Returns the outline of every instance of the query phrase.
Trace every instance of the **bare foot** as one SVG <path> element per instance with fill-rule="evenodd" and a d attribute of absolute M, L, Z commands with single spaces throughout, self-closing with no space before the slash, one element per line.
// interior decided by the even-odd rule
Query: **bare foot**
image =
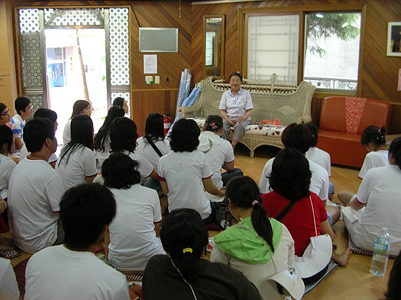
<path fill-rule="evenodd" d="M 351 248 L 347 248 L 344 252 L 339 255 L 338 254 L 338 259 L 337 263 L 341 266 L 344 267 L 348 264 L 349 258 L 352 253 L 353 252 L 349 249 Z"/>

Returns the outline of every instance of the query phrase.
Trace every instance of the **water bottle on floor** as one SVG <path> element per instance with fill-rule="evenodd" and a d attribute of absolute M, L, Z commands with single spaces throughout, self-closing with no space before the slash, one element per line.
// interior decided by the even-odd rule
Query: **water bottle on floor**
<path fill-rule="evenodd" d="M 383 227 L 381 231 L 377 236 L 373 246 L 374 250 L 370 269 L 370 273 L 376 276 L 384 276 L 386 272 L 388 259 L 388 253 L 390 249 L 390 236 L 387 231 L 387 227 Z"/>

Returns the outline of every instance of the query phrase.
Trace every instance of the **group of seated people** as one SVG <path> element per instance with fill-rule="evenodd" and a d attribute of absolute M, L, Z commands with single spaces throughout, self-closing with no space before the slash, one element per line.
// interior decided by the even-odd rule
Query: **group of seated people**
<path fill-rule="evenodd" d="M 32 104 L 22 96 L 16 100 L 16 108 L 22 98 L 25 106 L 19 110 L 22 132 L 17 132 L 14 125 L 0 125 L 0 196 L 0 212 L 8 208 L 8 222 L 16 247 L 33 255 L 29 260 L 26 270 L 26 299 L 135 299 L 138 295 L 144 299 L 278 299 L 287 296 L 297 299 L 302 298 L 306 284 L 314 283 L 325 274 L 327 266 L 314 270 L 312 276 L 303 277 L 296 267 L 310 243 L 312 237 L 326 235 L 335 244 L 335 235 L 330 227 L 340 219 L 340 208 L 326 204 L 329 200 L 329 167 L 326 158 L 316 148 L 317 128 L 295 123 L 287 126 L 281 137 L 285 148 L 266 163 L 258 185 L 234 166 L 234 145 L 219 137 L 224 130 L 223 117 L 215 115 L 208 116 L 202 133 L 194 120 L 181 119 L 174 123 L 168 142 L 164 137 L 163 118 L 159 113 L 151 113 L 146 120 L 145 135 L 139 139 L 135 122 L 125 116 L 128 104 L 120 97 L 109 110 L 103 125 L 94 137 L 90 103 L 82 99 L 75 102 L 71 118 L 64 130 L 64 145 L 56 158 L 57 144 L 57 115 L 53 110 L 41 108 L 36 111 L 32 120 L 25 123 L 25 109 L 32 114 Z M 364 210 L 359 220 L 351 223 L 344 214 L 345 224 L 355 245 L 371 251 L 374 239 L 381 227 L 387 227 L 391 237 L 391 253 L 397 254 L 400 249 L 401 238 L 398 200 L 401 193 L 396 183 L 401 177 L 401 138 L 393 141 L 388 151 L 388 162 L 381 160 L 385 166 L 380 167 L 374 154 L 367 154 L 363 169 L 363 180 L 356 196 L 347 202 L 348 192 L 342 192 L 345 210 Z M 19 293 L 10 274 L 10 264 L 0 260 L 0 299 L 18 299 Z M 376 128 L 363 134 L 362 143 L 371 151 L 383 151 L 384 128 Z M 209 243 L 207 226 L 221 225 L 221 232 L 214 237 L 210 262 L 201 258 Z M 342 266 L 347 265 L 351 251 L 347 248 L 342 254 L 329 249 L 327 256 Z M 132 284 L 129 288 L 124 274 L 134 273 L 144 274 L 142 289 Z M 102 242 L 108 265 L 95 256 Z M 18 165 L 11 157 L 14 146 L 21 149 Z M 159 202 L 162 195 L 167 196 L 168 206 L 164 211 Z M 388 300 L 397 287 L 389 283 Z M 17 133 L 22 143 L 17 145 Z"/>

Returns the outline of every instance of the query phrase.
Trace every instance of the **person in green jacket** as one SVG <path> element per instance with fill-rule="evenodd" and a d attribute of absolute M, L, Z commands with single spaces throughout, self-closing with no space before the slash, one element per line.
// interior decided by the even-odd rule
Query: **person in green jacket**
<path fill-rule="evenodd" d="M 281 299 L 283 294 L 290 295 L 296 299 L 302 298 L 304 291 L 304 284 L 294 267 L 294 242 L 287 228 L 277 220 L 268 218 L 266 210 L 261 205 L 261 198 L 257 184 L 248 176 L 242 176 L 231 179 L 226 188 L 226 199 L 230 211 L 237 223 L 214 237 L 215 246 L 211 254 L 211 261 L 224 263 L 241 272 L 257 287 L 263 299 Z"/>

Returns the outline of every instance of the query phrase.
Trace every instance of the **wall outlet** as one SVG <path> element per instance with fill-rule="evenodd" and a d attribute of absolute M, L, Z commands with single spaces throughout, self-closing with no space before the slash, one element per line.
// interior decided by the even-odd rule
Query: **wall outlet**
<path fill-rule="evenodd" d="M 160 76 L 155 76 L 155 84 L 160 84 Z"/>

